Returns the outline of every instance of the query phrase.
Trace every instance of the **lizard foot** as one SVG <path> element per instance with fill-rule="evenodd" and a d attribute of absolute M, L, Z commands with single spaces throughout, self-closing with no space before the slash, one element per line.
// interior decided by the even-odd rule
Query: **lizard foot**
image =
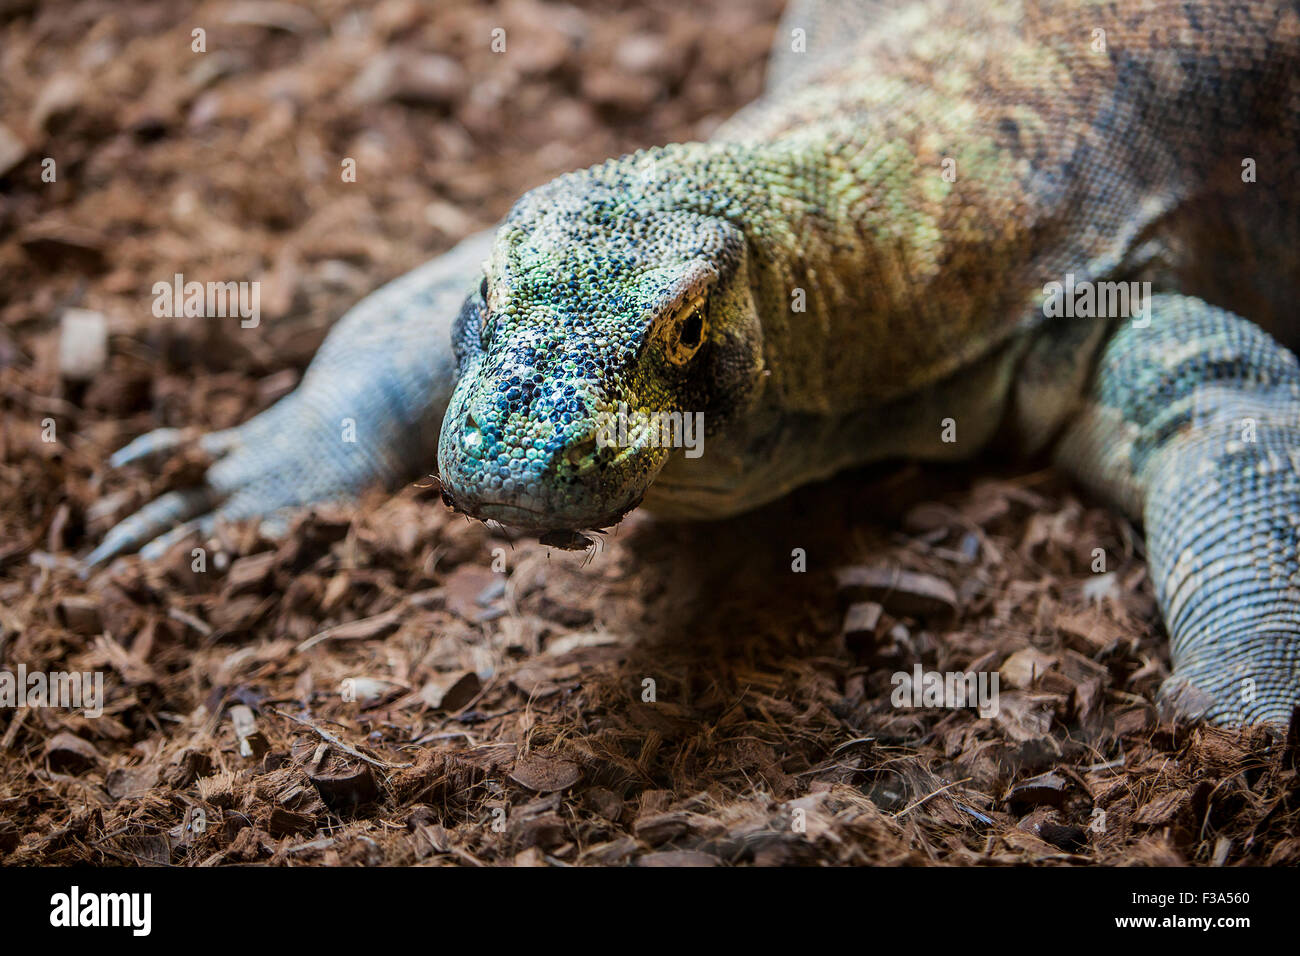
<path fill-rule="evenodd" d="M 364 461 L 352 461 L 332 448 L 328 464 L 309 474 L 311 442 L 303 439 L 310 418 L 291 397 L 238 427 L 199 435 L 190 430 L 162 428 L 139 436 L 109 458 L 109 467 L 118 468 L 176 455 L 195 447 L 213 460 L 200 485 L 166 492 L 115 525 L 82 563 L 89 569 L 139 548 L 142 556 L 151 560 L 194 531 L 210 535 L 217 522 L 263 517 L 265 531 L 272 537 L 284 532 L 287 511 L 311 502 L 354 495 L 376 474 Z"/>
<path fill-rule="evenodd" d="M 1190 720 L 1203 719 L 1216 724 L 1243 725 L 1262 723 L 1284 726 L 1290 721 L 1300 687 L 1300 657 L 1295 652 L 1300 646 L 1300 634 L 1263 633 L 1252 639 L 1238 637 L 1227 640 L 1221 653 L 1180 660 L 1177 672 L 1163 683 L 1158 694 L 1162 708 L 1176 716 Z"/>
<path fill-rule="evenodd" d="M 462 309 L 482 307 L 472 294 L 481 279 L 481 264 L 491 247 L 491 230 L 468 238 L 448 252 L 381 287 L 350 309 L 331 330 L 295 391 L 239 427 L 200 435 L 191 430 L 160 429 L 136 438 L 110 458 L 110 466 L 119 467 L 182 451 L 193 443 L 213 461 L 198 486 L 167 492 L 113 527 L 84 561 L 90 568 L 140 547 L 144 557 L 156 557 L 193 530 L 208 534 L 218 522 L 262 518 L 269 534 L 285 529 L 289 512 L 319 502 L 353 499 L 370 486 L 392 487 L 434 467 L 441 423 L 456 380 L 457 365 L 452 342 L 452 325 Z"/>

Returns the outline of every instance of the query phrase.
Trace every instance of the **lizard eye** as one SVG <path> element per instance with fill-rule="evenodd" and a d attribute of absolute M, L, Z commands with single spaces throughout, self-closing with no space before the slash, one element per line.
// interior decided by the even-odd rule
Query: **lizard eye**
<path fill-rule="evenodd" d="M 671 315 L 663 327 L 663 339 L 669 361 L 676 365 L 684 365 L 696 354 L 704 342 L 707 319 L 706 300 L 702 295 L 693 298 Z"/>

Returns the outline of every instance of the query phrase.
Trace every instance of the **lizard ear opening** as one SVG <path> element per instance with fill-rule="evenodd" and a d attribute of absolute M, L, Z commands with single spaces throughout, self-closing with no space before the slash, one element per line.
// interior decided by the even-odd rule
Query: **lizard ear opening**
<path fill-rule="evenodd" d="M 487 305 L 489 290 L 489 280 L 486 273 L 482 279 L 478 292 L 482 305 L 478 330 L 480 346 L 486 349 L 489 344 L 491 336 L 491 314 Z"/>

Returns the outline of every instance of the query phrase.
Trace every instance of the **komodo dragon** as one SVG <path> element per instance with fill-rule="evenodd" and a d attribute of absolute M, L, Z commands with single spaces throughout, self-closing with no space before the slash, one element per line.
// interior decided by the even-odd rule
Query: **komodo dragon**
<path fill-rule="evenodd" d="M 202 486 L 165 494 L 116 526 L 87 560 L 93 564 L 142 545 L 152 555 L 187 532 L 410 480 L 437 467 L 446 504 L 467 514 L 574 544 L 640 504 L 671 517 L 717 517 L 744 511 L 841 469 L 883 459 L 956 460 L 990 447 L 1050 456 L 1082 485 L 1144 525 L 1151 573 L 1172 642 L 1174 673 L 1160 692 L 1181 713 L 1224 723 L 1285 722 L 1300 696 L 1300 366 L 1284 345 L 1300 338 L 1300 0 L 910 0 L 795 2 L 780 28 L 767 91 L 706 141 L 649 149 L 564 176 L 523 196 L 498 226 L 376 291 L 341 318 L 293 394 L 243 425 L 197 439 L 215 459 Z M 704 413 L 705 454 L 695 458 L 645 439 L 610 445 L 598 431 L 623 405 L 629 413 Z M 115 466 L 178 448 L 185 433 L 164 429 L 137 438 L 110 459 Z M 341 441 L 342 420 L 353 419 L 359 440 Z"/>

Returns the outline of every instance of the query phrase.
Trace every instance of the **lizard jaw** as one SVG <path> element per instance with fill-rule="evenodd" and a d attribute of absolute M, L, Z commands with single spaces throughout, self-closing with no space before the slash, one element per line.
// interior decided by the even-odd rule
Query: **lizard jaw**
<path fill-rule="evenodd" d="M 618 524 L 626 515 L 640 504 L 641 498 L 637 497 L 621 508 L 593 521 L 575 522 L 561 521 L 557 515 L 509 502 L 477 499 L 472 501 L 456 499 L 444 485 L 441 493 L 442 501 L 451 510 L 485 522 L 494 521 L 529 534 L 536 534 L 543 544 L 567 550 L 583 550 L 593 543 L 589 535 Z"/>

